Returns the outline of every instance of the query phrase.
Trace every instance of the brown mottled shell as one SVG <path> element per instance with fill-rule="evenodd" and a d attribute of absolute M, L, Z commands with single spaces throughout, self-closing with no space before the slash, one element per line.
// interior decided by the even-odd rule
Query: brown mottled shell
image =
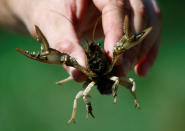
<path fill-rule="evenodd" d="M 85 49 L 85 51 L 87 59 L 87 66 L 88 70 L 94 73 L 96 73 L 96 77 L 90 78 L 93 79 L 95 81 L 96 81 L 97 88 L 101 94 L 110 94 L 112 93 L 112 89 L 113 81 L 112 81 L 109 79 L 108 79 L 110 75 L 112 75 L 113 72 L 108 73 L 110 74 L 104 75 L 104 74 L 108 69 L 111 63 L 107 56 L 105 52 L 101 47 L 100 45 L 93 42 L 92 43 L 88 43 Z"/>
<path fill-rule="evenodd" d="M 110 65 L 110 62 L 105 52 L 101 47 L 100 45 L 93 42 L 92 43 L 88 43 L 85 49 L 85 51 L 87 59 L 87 66 L 88 70 L 89 70 L 95 73 L 99 76 L 103 75 L 107 70 L 109 65 Z"/>

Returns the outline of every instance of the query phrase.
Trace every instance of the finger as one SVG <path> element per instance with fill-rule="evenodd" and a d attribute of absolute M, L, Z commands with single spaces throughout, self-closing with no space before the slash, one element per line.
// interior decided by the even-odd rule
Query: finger
<path fill-rule="evenodd" d="M 105 35 L 104 46 L 105 50 L 110 57 L 112 58 L 112 50 L 114 45 L 120 40 L 123 35 L 123 14 L 124 0 L 108 1 L 105 0 L 105 1 L 94 0 L 94 3 L 97 8 L 102 12 L 102 18 L 103 30 Z"/>
<path fill-rule="evenodd" d="M 131 17 L 131 22 L 132 32 L 139 33 L 144 29 L 145 22 L 148 20 L 146 20 L 147 16 L 144 6 L 143 2 L 140 0 L 130 0 L 129 3 L 130 1 L 131 15 L 130 13 Z M 139 53 L 141 44 L 138 45 L 132 48 L 125 52 L 122 56 L 122 70 L 125 75 L 127 75 L 128 72 L 132 69 L 133 69 L 133 68 L 138 61 L 137 56 Z"/>
<path fill-rule="evenodd" d="M 150 49 L 152 45 L 153 44 L 148 44 L 146 43 L 151 43 L 157 41 L 155 40 L 159 39 L 161 30 L 161 24 L 162 16 L 160 11 L 159 8 L 158 8 L 155 0 L 147 0 L 146 2 L 145 0 L 146 9 L 147 7 L 147 12 L 149 12 L 149 17 L 150 21 L 149 25 L 152 26 L 152 31 L 149 35 L 144 41 L 145 44 L 142 44 L 141 53 L 142 51 L 144 55 L 146 53 L 149 51 L 146 49 Z"/>
<path fill-rule="evenodd" d="M 160 45 L 160 39 L 156 41 L 153 46 L 149 51 L 145 57 L 135 66 L 135 70 L 136 74 L 140 76 L 141 77 L 142 77 L 146 76 L 150 68 L 151 68 L 155 61 L 157 57 L 159 51 Z"/>
<path fill-rule="evenodd" d="M 147 16 L 145 9 L 144 2 L 143 4 L 142 0 L 130 0 L 130 5 L 132 14 L 131 15 L 133 22 L 132 20 L 133 26 L 133 30 L 134 28 L 135 33 L 140 33 L 143 29 L 145 23 L 144 22 L 148 21 L 146 20 Z"/>
<path fill-rule="evenodd" d="M 85 55 L 84 51 L 81 46 L 72 23 L 64 17 L 52 12 L 47 12 L 47 15 L 45 15 L 41 16 L 40 21 L 35 22 L 34 24 L 39 26 L 43 33 L 46 37 L 49 43 L 51 48 L 57 49 L 58 51 L 66 53 L 73 57 L 77 60 L 79 64 L 85 68 Z M 77 81 L 81 81 L 82 75 L 80 72 L 75 69 L 71 67 L 64 66 L 68 73 L 74 77 Z"/>
<path fill-rule="evenodd" d="M 139 5 L 144 3 L 139 3 L 139 1 L 135 2 L 138 6 L 134 7 L 136 6 L 132 3 L 131 7 L 133 11 L 133 15 L 132 15 L 135 22 L 133 22 L 134 24 L 134 28 L 136 31 L 141 32 L 138 30 L 144 30 L 142 29 L 143 27 L 145 28 L 149 26 L 152 26 L 153 28 L 152 32 L 150 32 L 150 33 L 145 40 L 137 46 L 133 48 L 126 52 L 123 59 L 124 59 L 125 67 L 124 65 L 123 71 L 124 73 L 128 73 L 138 62 L 139 61 L 143 58 L 152 47 L 159 37 L 160 31 L 161 17 L 159 13 L 158 14 L 153 4 L 150 0 L 146 3 L 145 8 L 143 6 L 139 6 Z M 140 19 L 141 20 L 140 18 L 142 18 L 144 20 L 142 20 L 140 25 L 137 24 L 137 19 L 135 19 L 135 17 Z M 137 30 L 137 25 L 142 27 L 139 29 Z M 133 2 L 136 0 L 129 0 Z M 137 17 L 138 14 L 141 17 Z M 138 9 L 133 9 L 136 8 L 138 7 Z M 145 14 L 140 14 L 140 13 L 144 13 Z"/>
<path fill-rule="evenodd" d="M 130 0 L 131 13 L 133 29 L 134 33 L 139 33 L 144 30 L 142 29 L 148 28 L 145 25 L 147 24 L 148 27 L 148 15 L 143 2 L 142 0 Z M 126 65 L 128 66 L 124 68 L 128 70 L 127 72 L 131 70 L 132 68 L 133 70 L 133 68 L 137 62 L 138 58 L 136 57 L 140 54 L 140 50 L 142 43 L 140 43 L 140 44 L 134 47 L 129 51 L 128 52 L 125 56 L 127 59 L 129 64 Z"/>
<path fill-rule="evenodd" d="M 145 2 L 147 10 L 147 11 L 149 15 L 148 19 L 150 20 L 148 25 L 151 26 L 152 26 L 152 30 L 150 34 L 148 36 L 143 42 L 145 44 L 141 44 L 141 48 L 140 52 L 143 52 L 144 56 L 152 46 L 153 44 L 150 43 L 154 43 L 158 38 L 159 40 L 160 35 L 159 35 L 161 31 L 161 24 L 162 16 L 160 11 L 155 2 L 155 0 L 148 0 L 146 1 Z"/>
<path fill-rule="evenodd" d="M 149 26 L 150 24 L 153 28 L 152 32 L 149 35 L 142 43 L 141 45 L 140 52 L 141 52 L 138 58 L 138 60 L 142 59 L 141 60 L 136 66 L 135 69 L 136 73 L 140 76 L 146 76 L 147 74 L 147 73 L 152 66 L 157 56 L 158 51 L 160 46 L 160 37 L 161 27 L 162 15 L 157 5 L 155 0 L 147 0 L 149 1 L 145 1 L 146 6 L 150 16 L 150 21 Z M 144 55 L 148 52 L 155 52 L 154 55 L 150 54 L 149 57 L 147 53 L 147 55 Z M 149 64 L 149 66 L 146 65 Z M 146 67 L 146 68 L 144 67 L 145 65 Z M 151 58 L 152 57 L 154 58 Z"/>

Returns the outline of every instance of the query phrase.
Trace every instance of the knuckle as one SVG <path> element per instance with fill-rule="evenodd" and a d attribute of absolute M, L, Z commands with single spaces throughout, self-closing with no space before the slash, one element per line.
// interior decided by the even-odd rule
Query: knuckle
<path fill-rule="evenodd" d="M 138 3 L 136 10 L 135 8 L 135 12 L 139 15 L 143 16 L 145 10 L 145 6 L 141 3 L 139 5 Z"/>
<path fill-rule="evenodd" d="M 124 0 L 113 0 L 113 3 L 119 8 L 123 8 L 125 4 Z"/>
<path fill-rule="evenodd" d="M 106 2 L 106 4 L 104 6 L 102 13 L 105 13 L 106 11 L 106 13 L 113 10 L 114 8 L 115 12 L 117 10 L 123 9 L 125 5 L 125 4 L 124 0 L 108 0 L 108 2 Z"/>
<path fill-rule="evenodd" d="M 69 41 L 62 41 L 58 42 L 52 46 L 54 48 L 61 52 L 68 53 L 66 54 L 71 54 L 74 49 L 74 44 L 73 44 Z"/>

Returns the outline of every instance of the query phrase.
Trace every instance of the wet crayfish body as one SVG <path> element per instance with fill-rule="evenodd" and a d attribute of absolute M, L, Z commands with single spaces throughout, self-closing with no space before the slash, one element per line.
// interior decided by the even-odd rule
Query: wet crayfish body
<path fill-rule="evenodd" d="M 125 18 L 123 30 L 124 30 L 124 35 L 121 39 L 121 40 L 116 43 L 113 49 L 113 57 L 112 61 L 110 61 L 105 52 L 101 47 L 100 45 L 95 42 L 95 41 L 90 43 L 86 43 L 85 51 L 87 60 L 87 69 L 84 69 L 81 65 L 80 67 L 79 63 L 75 60 L 76 59 L 65 53 L 62 53 L 56 50 L 49 47 L 49 44 L 43 33 L 41 31 L 38 26 L 35 26 L 37 37 L 36 39 L 41 43 L 41 51 L 38 53 L 32 53 L 19 49 L 15 49 L 18 51 L 29 58 L 42 62 L 50 64 L 55 64 L 60 65 L 64 64 L 68 66 L 71 66 L 79 70 L 89 77 L 88 78 L 84 83 L 83 85 L 83 89 L 78 92 L 74 100 L 74 102 L 72 114 L 71 119 L 69 120 L 69 124 L 71 121 L 75 122 L 75 117 L 77 106 L 77 102 L 79 98 L 83 97 L 83 99 L 86 105 L 87 113 L 87 118 L 89 113 L 93 118 L 92 108 L 91 103 L 87 98 L 91 89 L 96 85 L 98 90 L 102 94 L 112 94 L 114 98 L 114 103 L 116 103 L 117 93 L 118 86 L 121 85 L 129 89 L 134 98 L 134 101 L 135 107 L 139 108 L 140 107 L 136 98 L 136 96 L 135 92 L 136 88 L 135 81 L 131 78 L 121 77 L 117 76 L 117 75 L 114 69 L 116 63 L 120 55 L 124 53 L 127 49 L 128 50 L 141 42 L 150 32 L 152 28 L 153 27 L 150 27 L 144 30 L 140 33 L 139 34 L 135 34 L 131 33 L 129 26 L 129 20 L 127 15 Z M 73 79 L 70 75 L 69 77 L 61 81 L 57 82 L 59 85 Z"/>

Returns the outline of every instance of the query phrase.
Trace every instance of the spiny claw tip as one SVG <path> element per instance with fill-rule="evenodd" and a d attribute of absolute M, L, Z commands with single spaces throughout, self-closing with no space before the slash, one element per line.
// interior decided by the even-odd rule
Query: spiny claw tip
<path fill-rule="evenodd" d="M 15 48 L 16 51 L 21 52 L 22 50 L 18 48 Z"/>
<path fill-rule="evenodd" d="M 17 51 L 22 54 L 25 54 L 25 51 L 21 49 L 17 48 L 16 47 L 16 51 Z"/>
<path fill-rule="evenodd" d="M 146 35 L 150 33 L 152 29 L 152 26 L 144 30 L 145 34 L 146 32 Z"/>
<path fill-rule="evenodd" d="M 147 29 L 151 31 L 152 30 L 152 26 Z"/>

